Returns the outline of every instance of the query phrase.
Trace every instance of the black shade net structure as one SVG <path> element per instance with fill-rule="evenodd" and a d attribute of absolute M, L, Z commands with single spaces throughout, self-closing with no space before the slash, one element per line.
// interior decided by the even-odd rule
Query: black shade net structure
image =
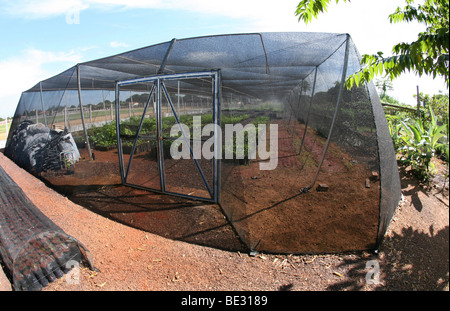
<path fill-rule="evenodd" d="M 317 33 L 248 33 L 177 39 L 112 56 L 79 64 L 36 85 L 23 93 L 17 108 L 5 150 L 5 155 L 53 185 L 75 189 L 91 186 L 121 184 L 140 189 L 219 204 L 224 213 L 243 242 L 250 250 L 283 253 L 335 252 L 353 250 L 378 249 L 401 196 L 399 178 L 393 146 L 380 100 L 372 83 L 348 89 L 343 85 L 347 77 L 360 69 L 360 56 L 349 34 Z"/>
<path fill-rule="evenodd" d="M 89 251 L 76 239 L 68 235 L 41 212 L 25 194 L 19 186 L 8 176 L 1 166 L 0 169 L 0 255 L 15 290 L 32 291 L 40 290 L 49 284 L 80 265 L 83 259 L 92 266 L 92 257 Z"/>

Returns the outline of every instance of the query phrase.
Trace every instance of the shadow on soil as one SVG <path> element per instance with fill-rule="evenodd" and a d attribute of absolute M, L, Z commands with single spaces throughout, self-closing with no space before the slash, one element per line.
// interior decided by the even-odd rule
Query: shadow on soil
<path fill-rule="evenodd" d="M 381 257 L 374 256 L 369 259 L 345 259 L 340 266 L 351 266 L 344 280 L 328 287 L 327 290 L 334 291 L 348 290 L 349 291 L 356 291 L 364 289 L 367 285 L 366 277 L 374 276 L 375 271 L 372 266 L 367 266 L 368 260 L 375 260 L 379 265 L 379 284 L 374 284 L 374 290 L 382 291 L 386 290 L 393 291 L 437 291 L 448 290 L 449 280 L 449 265 L 448 261 L 449 247 L 449 228 L 448 226 L 431 236 L 425 233 L 415 230 L 411 227 L 402 229 L 401 234 L 394 234 L 385 244 L 380 251 L 385 255 Z"/>
<path fill-rule="evenodd" d="M 232 227 L 224 216 L 219 206 L 213 204 L 145 191 L 119 185 L 107 186 L 92 186 L 80 192 L 80 187 L 65 187 L 58 190 L 68 196 L 70 200 L 100 215 L 128 226 L 171 239 L 220 249 L 236 251 L 247 251 L 247 248 L 243 245 Z"/>
<path fill-rule="evenodd" d="M 448 290 L 449 284 L 449 229 L 448 225 L 436 232 L 430 220 L 428 225 L 423 224 L 423 228 L 416 229 L 408 225 L 402 228 L 400 233 L 394 232 L 381 246 L 378 256 L 374 255 L 368 258 L 345 259 L 340 266 L 350 267 L 344 281 L 331 285 L 327 289 L 332 291 L 339 290 L 348 290 L 355 291 L 364 289 L 367 285 L 366 277 L 374 274 L 373 266 L 368 266 L 369 260 L 374 260 L 379 267 L 379 283 L 371 285 L 373 290 L 382 291 L 386 290 L 395 291 L 437 291 Z M 430 192 L 421 184 L 404 168 L 399 167 L 401 179 L 403 196 L 410 198 L 412 204 L 417 212 L 422 213 L 426 207 L 419 197 L 420 191 L 430 198 Z"/>

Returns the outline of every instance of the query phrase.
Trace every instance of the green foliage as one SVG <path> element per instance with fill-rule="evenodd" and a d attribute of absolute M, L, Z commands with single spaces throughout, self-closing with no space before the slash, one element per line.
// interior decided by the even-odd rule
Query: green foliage
<path fill-rule="evenodd" d="M 213 123 L 213 115 L 211 114 L 201 115 L 201 120 L 202 124 L 209 124 Z"/>
<path fill-rule="evenodd" d="M 398 7 L 396 11 L 388 17 L 391 23 L 406 22 L 417 21 L 426 25 L 426 31 L 418 34 L 417 40 L 411 43 L 399 43 L 392 48 L 392 56 L 385 57 L 382 52 L 372 55 L 362 55 L 362 69 L 347 78 L 346 84 L 347 88 L 351 88 L 355 84 L 358 86 L 366 82 L 370 82 L 375 76 L 384 75 L 393 80 L 406 71 L 412 71 L 421 77 L 424 74 L 434 76 L 432 77 L 441 76 L 445 78 L 447 86 L 449 86 L 449 0 L 426 0 L 421 4 L 415 5 L 415 0 L 406 0 L 407 5 L 403 8 Z M 311 21 L 313 16 L 315 19 L 319 13 L 326 11 L 328 5 L 331 0 L 304 0 L 299 3 L 295 14 L 306 23 Z M 342 2 L 351 2 L 346 0 Z M 340 1 L 336 0 L 336 4 Z"/>
<path fill-rule="evenodd" d="M 400 122 L 401 121 L 401 117 L 397 115 L 386 115 L 386 118 L 388 123 L 390 134 L 393 140 L 395 150 L 399 150 L 402 145 L 401 134 L 402 126 Z"/>
<path fill-rule="evenodd" d="M 449 145 L 448 141 L 449 125 L 449 98 L 448 94 L 440 94 L 431 96 L 420 94 L 420 102 L 424 104 L 427 108 L 420 107 L 420 120 L 415 111 L 401 110 L 393 110 L 389 109 L 390 114 L 386 115 L 391 136 L 400 161 L 411 166 L 414 172 L 420 179 L 424 180 L 429 179 L 433 172 L 432 157 L 436 156 L 448 162 L 449 160 Z"/>
<path fill-rule="evenodd" d="M 380 78 L 382 79 L 377 79 L 375 82 L 375 84 L 377 88 L 380 92 L 380 98 L 382 99 L 387 96 L 387 91 L 391 91 L 393 90 L 393 86 L 391 81 L 389 79 L 385 78 Z"/>
<path fill-rule="evenodd" d="M 297 9 L 296 10 L 296 14 L 299 18 L 298 17 L 299 21 L 302 20 L 307 24 L 307 23 L 311 22 L 313 17 L 317 18 L 318 14 L 326 12 L 329 4 L 330 0 L 302 0 L 298 5 Z M 350 2 L 350 0 L 343 0 L 343 2 Z M 340 0 L 336 0 L 336 5 L 339 1 Z"/>
<path fill-rule="evenodd" d="M 382 103 L 386 103 L 399 106 L 405 106 L 411 108 L 411 106 L 407 106 L 406 104 L 401 103 L 396 99 L 386 94 L 383 96 L 384 95 L 380 95 L 380 99 Z"/>
<path fill-rule="evenodd" d="M 132 132 L 136 132 L 139 126 L 141 119 L 141 117 L 132 117 L 127 120 L 123 121 L 121 121 L 121 128 L 122 134 L 128 135 L 132 135 Z M 147 134 L 152 132 L 156 130 L 156 122 L 155 118 L 149 117 L 151 118 L 144 118 L 144 119 L 140 133 L 143 134 Z M 123 132 L 127 130 L 127 133 Z"/>
<path fill-rule="evenodd" d="M 88 130 L 88 135 L 90 139 L 94 144 L 95 146 L 102 147 L 107 147 L 115 145 L 117 145 L 117 141 L 116 128 L 115 124 L 106 124 L 101 127 L 92 128 Z"/>
<path fill-rule="evenodd" d="M 439 94 L 431 96 L 426 94 L 419 93 L 419 100 L 432 109 L 436 118 L 438 124 L 446 125 L 443 131 L 444 136 L 442 140 L 444 143 L 438 146 L 436 150 L 436 154 L 448 162 L 449 160 L 449 122 L 449 94 Z M 425 114 L 423 117 L 426 122 L 431 122 L 430 116 Z"/>
<path fill-rule="evenodd" d="M 97 147 L 109 147 L 117 145 L 117 137 L 116 126 L 115 122 L 110 124 L 106 124 L 100 127 L 92 128 L 88 130 L 88 135 L 91 142 Z M 133 117 L 129 119 L 121 122 L 121 135 L 130 137 L 135 136 L 141 119 L 140 117 Z M 150 133 L 155 130 L 156 126 L 156 122 L 154 118 L 145 118 L 143 122 L 142 128 L 140 133 L 143 134 Z M 124 140 L 123 144 L 128 144 Z"/>
<path fill-rule="evenodd" d="M 240 114 L 242 115 L 232 116 L 222 116 L 222 124 L 234 124 L 239 123 L 239 122 L 249 118 L 251 116 L 248 114 Z"/>
<path fill-rule="evenodd" d="M 154 132 L 156 129 L 156 119 L 154 118 L 145 118 L 143 122 L 142 128 L 141 131 L 142 134 L 146 134 Z"/>
<path fill-rule="evenodd" d="M 267 116 L 261 115 L 263 116 L 258 116 L 253 119 L 252 123 L 257 127 L 259 123 L 260 124 L 267 124 L 269 122 L 270 118 L 271 117 Z"/>
<path fill-rule="evenodd" d="M 448 144 L 443 143 L 441 139 L 443 138 L 448 127 L 448 123 L 439 125 L 436 117 L 430 105 L 428 111 L 429 122 L 425 121 L 420 118 L 410 118 L 402 119 L 400 115 L 392 116 L 387 116 L 390 132 L 394 142 L 394 145 L 400 157 L 399 160 L 404 163 L 411 166 L 412 170 L 419 179 L 426 180 L 433 174 L 433 167 L 431 160 L 436 154 L 436 150 L 447 145 L 447 154 L 448 152 Z"/>
<path fill-rule="evenodd" d="M 449 94 L 439 94 L 431 96 L 427 94 L 420 93 L 419 96 L 419 101 L 427 106 L 430 105 L 433 110 L 433 111 L 437 118 L 439 123 L 444 123 L 448 122 L 449 116 Z"/>
<path fill-rule="evenodd" d="M 267 124 L 270 120 L 270 116 L 261 115 L 254 118 L 249 125 L 253 125 L 248 128 L 244 131 L 233 136 L 233 142 L 231 146 L 225 142 L 223 149 L 224 159 L 227 152 L 231 152 L 234 159 L 238 159 L 240 163 L 245 164 L 250 163 L 249 156 L 251 152 L 256 152 L 255 150 L 251 150 L 250 147 L 256 146 L 250 140 L 250 135 L 257 139 L 258 135 L 258 124 Z M 250 114 L 241 114 L 241 115 L 229 117 L 223 117 L 221 121 L 225 124 L 236 124 L 243 120 L 250 118 Z M 243 144 L 238 146 L 237 135 L 244 135 L 243 140 Z M 244 157 L 241 160 L 240 157 Z"/>

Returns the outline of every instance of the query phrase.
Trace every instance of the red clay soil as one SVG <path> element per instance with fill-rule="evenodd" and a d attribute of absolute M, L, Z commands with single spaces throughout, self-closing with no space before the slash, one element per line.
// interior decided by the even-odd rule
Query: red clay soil
<path fill-rule="evenodd" d="M 253 250 L 260 250 L 278 253 L 301 253 L 330 252 L 372 249 L 376 241 L 379 203 L 379 180 L 371 181 L 368 188 L 366 184 L 372 172 L 360 164 L 354 164 L 351 157 L 332 143 L 329 148 L 316 183 L 307 193 L 302 193 L 302 188 L 312 186 L 322 154 L 325 141 L 310 133 L 306 135 L 304 147 L 301 154 L 296 153 L 291 136 L 282 122 L 278 122 L 278 164 L 275 170 L 259 171 L 259 161 L 252 162 L 248 165 L 232 168 L 240 172 L 230 176 L 236 176 L 225 182 L 223 193 L 224 199 L 224 209 L 230 204 L 233 223 L 240 235 L 245 237 L 248 246 Z M 325 192 L 317 191 L 318 184 L 326 184 L 329 188 Z"/>
<path fill-rule="evenodd" d="M 188 201 L 117 186 L 101 186 L 79 194 L 78 198 L 91 203 L 87 208 L 79 205 L 51 189 L 42 182 L 20 168 L 0 153 L 0 165 L 24 191 L 39 209 L 65 231 L 83 243 L 92 253 L 97 272 L 82 266 L 78 279 L 62 278 L 49 285 L 43 291 L 81 290 L 85 291 L 108 290 L 212 290 L 251 290 L 262 291 L 291 290 L 295 291 L 314 290 L 449 290 L 449 276 L 449 233 L 448 184 L 437 178 L 433 187 L 423 187 L 409 173 L 408 169 L 401 168 L 403 199 L 378 254 L 364 252 L 305 255 L 278 255 L 262 253 L 252 256 L 245 252 L 230 225 L 216 206 L 195 201 Z M 371 259 L 380 267 L 379 282 L 366 282 L 366 276 L 371 274 Z M 173 221 L 185 213 L 194 215 L 189 223 L 177 223 L 175 230 Z M 449 169 L 438 161 L 439 177 Z M 245 182 L 261 182 L 261 179 L 250 179 Z M 107 168 L 103 168 L 104 176 L 108 174 Z M 234 251 L 225 250 L 226 246 Z"/>
<path fill-rule="evenodd" d="M 275 253 L 310 253 L 373 249 L 377 238 L 379 201 L 379 179 L 368 182 L 372 172 L 331 142 L 315 186 L 323 183 L 329 185 L 326 192 L 318 191 L 313 187 L 305 194 L 301 190 L 312 185 L 324 148 L 325 140 L 311 131 L 307 133 L 301 154 L 297 152 L 294 144 L 299 143 L 304 131 L 300 128 L 295 129 L 301 134 L 292 135 L 287 131 L 286 122 L 278 121 L 278 162 L 275 170 L 259 170 L 260 161 L 252 161 L 247 165 L 223 165 L 222 207 L 226 215 L 232 222 L 232 227 L 226 221 L 219 206 L 213 204 L 206 207 L 204 203 L 158 195 L 118 185 L 121 181 L 119 175 L 117 150 L 94 151 L 95 161 L 82 161 L 76 164 L 73 172 L 69 174 L 63 171 L 42 173 L 42 177 L 68 195 L 69 199 L 95 212 L 137 228 L 171 238 L 229 250 L 252 250 Z M 205 197 L 209 197 L 208 191 L 193 160 L 182 160 L 164 159 L 166 191 Z M 150 151 L 134 155 L 127 179 L 128 183 L 159 190 L 159 174 L 157 162 L 149 156 Z M 198 162 L 211 189 L 212 163 L 203 159 Z M 124 166 L 128 166 L 129 155 L 124 155 Z M 83 157 L 88 158 L 85 150 L 81 150 Z"/>

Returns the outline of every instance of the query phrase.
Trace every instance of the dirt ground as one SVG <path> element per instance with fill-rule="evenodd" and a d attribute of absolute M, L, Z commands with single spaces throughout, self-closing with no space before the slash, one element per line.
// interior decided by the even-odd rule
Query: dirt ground
<path fill-rule="evenodd" d="M 95 160 L 89 162 L 86 148 L 80 149 L 83 160 L 77 163 L 69 174 L 63 170 L 43 172 L 41 176 L 55 186 L 72 201 L 104 216 L 130 226 L 173 239 L 229 250 L 269 252 L 274 253 L 336 252 L 340 251 L 373 249 L 377 239 L 379 199 L 379 179 L 370 180 L 372 171 L 365 165 L 337 146 L 331 143 L 314 187 L 306 193 L 301 191 L 304 187 L 311 186 L 316 174 L 326 140 L 310 130 L 305 137 L 302 152 L 298 152 L 303 130 L 303 126 L 297 125 L 297 135 L 290 134 L 285 122 L 278 120 L 277 166 L 276 170 L 260 170 L 259 165 L 263 162 L 259 158 L 245 165 L 237 165 L 225 160 L 222 164 L 221 207 L 193 201 L 155 195 L 151 193 L 121 186 L 117 148 L 106 151 L 94 150 Z M 198 169 L 192 159 L 175 160 L 167 157 L 164 162 L 165 191 L 206 198 L 210 197 Z M 153 189 L 160 189 L 158 164 L 147 150 L 134 155 L 127 177 L 127 183 Z M 212 190 L 212 161 L 199 158 L 198 162 L 207 183 Z M 318 184 L 328 184 L 328 191 L 317 191 Z M 124 167 L 128 166 L 129 155 L 124 155 Z M 222 212 L 231 220 L 233 228 L 228 224 Z"/>
<path fill-rule="evenodd" d="M 67 233 L 75 237 L 89 249 L 94 259 L 94 264 L 98 271 L 93 271 L 83 266 L 73 274 L 57 280 L 46 287 L 44 291 L 247 291 L 277 291 L 281 290 L 302 291 L 375 291 L 396 290 L 449 291 L 449 217 L 448 182 L 441 176 L 448 168 L 440 162 L 436 164 L 440 172 L 434 180 L 431 187 L 420 186 L 409 173 L 407 168 L 401 168 L 402 190 L 404 196 L 378 254 L 363 251 L 350 253 L 296 255 L 279 255 L 260 253 L 253 256 L 238 250 L 239 243 L 235 240 L 237 249 L 232 251 L 217 248 L 215 237 L 231 234 L 225 220 L 209 208 L 197 203 L 188 206 L 190 211 L 198 213 L 198 223 L 211 212 L 216 219 L 217 227 L 201 233 L 209 236 L 211 243 L 204 245 L 190 243 L 189 239 L 198 238 L 201 234 L 189 236 L 190 224 L 179 224 L 185 227 L 187 233 L 184 239 L 177 237 L 166 237 L 124 224 L 123 218 L 130 217 L 132 213 L 140 217 L 147 217 L 142 210 L 120 211 L 106 210 L 96 213 L 73 202 L 49 188 L 45 184 L 17 166 L 0 152 L 0 165 L 24 191 L 39 209 Z M 151 194 L 155 200 L 169 207 L 177 203 L 175 198 L 165 196 L 161 197 Z M 108 195 L 104 193 L 91 200 L 108 200 Z M 182 212 L 180 208 L 172 212 Z"/>
<path fill-rule="evenodd" d="M 245 238 L 250 249 L 279 253 L 331 252 L 372 249 L 376 241 L 378 218 L 379 179 L 370 183 L 370 187 L 366 187 L 366 181 L 372 172 L 359 163 L 355 165 L 350 155 L 331 143 L 316 182 L 307 193 L 301 191 L 303 187 L 311 187 L 324 149 L 325 139 L 309 131 L 305 137 L 305 142 L 301 153 L 296 152 L 295 143 L 301 144 L 299 138 L 297 142 L 292 137 L 303 137 L 303 130 L 299 131 L 301 135 L 290 135 L 284 121 L 278 121 L 277 169 L 271 170 L 259 170 L 259 160 L 232 169 L 231 176 L 238 175 L 223 182 L 222 193 L 225 208 L 229 208 L 234 215 L 233 224 L 237 231 Z M 327 184 L 327 191 L 317 191 L 318 184 Z"/>

